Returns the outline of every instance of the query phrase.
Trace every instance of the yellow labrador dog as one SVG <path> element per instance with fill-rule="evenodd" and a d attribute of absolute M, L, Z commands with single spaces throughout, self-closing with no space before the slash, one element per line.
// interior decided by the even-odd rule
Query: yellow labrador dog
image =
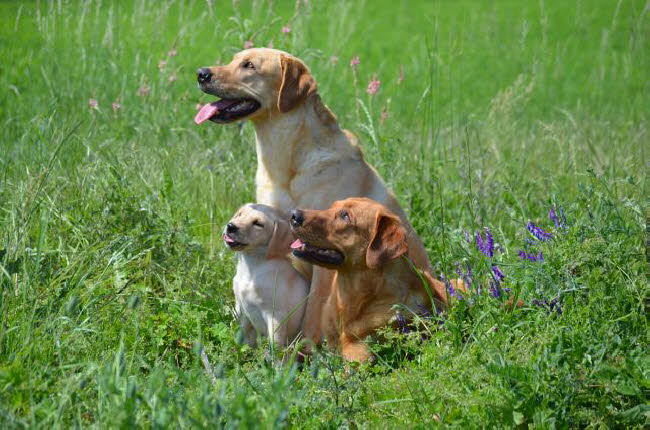
<path fill-rule="evenodd" d="M 255 129 L 257 158 L 256 187 L 256 201 L 288 212 L 293 208 L 326 209 L 335 201 L 351 197 L 368 197 L 384 205 L 401 218 L 407 232 L 407 244 L 415 264 L 426 272 L 430 272 L 430 264 L 423 244 L 408 222 L 405 213 L 375 170 L 365 162 L 356 137 L 350 132 L 341 128 L 333 114 L 321 101 L 315 81 L 306 65 L 299 59 L 285 52 L 273 49 L 255 48 L 238 52 L 229 64 L 222 66 L 205 67 L 198 70 L 198 82 L 201 90 L 221 99 L 203 106 L 195 118 L 195 123 L 200 124 L 209 120 L 219 124 L 248 119 L 252 121 Z M 325 268 L 312 266 L 304 269 L 306 274 L 311 273 L 310 293 L 303 323 L 303 335 L 318 345 L 322 336 L 320 324 L 322 308 L 330 293 L 334 272 Z M 435 291 L 438 307 L 444 307 L 447 301 L 445 289 Z"/>

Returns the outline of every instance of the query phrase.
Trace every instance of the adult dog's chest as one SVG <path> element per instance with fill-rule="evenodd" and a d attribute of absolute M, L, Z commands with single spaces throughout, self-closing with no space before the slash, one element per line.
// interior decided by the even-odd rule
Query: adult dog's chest
<path fill-rule="evenodd" d="M 324 209 L 330 206 L 334 201 L 363 194 L 361 190 L 365 182 L 363 176 L 359 174 L 363 169 L 358 160 L 350 159 L 337 159 L 326 153 L 312 153 L 311 156 L 286 167 L 278 172 L 271 171 L 267 165 L 258 165 L 256 180 L 258 202 L 288 210 L 295 208 Z"/>

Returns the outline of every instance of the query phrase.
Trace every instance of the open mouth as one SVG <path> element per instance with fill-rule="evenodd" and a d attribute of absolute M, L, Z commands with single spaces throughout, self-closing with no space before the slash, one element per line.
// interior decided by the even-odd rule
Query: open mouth
<path fill-rule="evenodd" d="M 242 248 L 246 246 L 246 244 L 239 242 L 227 234 L 223 234 L 223 239 L 227 246 L 231 249 L 238 249 Z"/>
<path fill-rule="evenodd" d="M 226 123 L 235 121 L 244 118 L 258 110 L 261 106 L 260 103 L 252 99 L 240 98 L 238 99 L 224 99 L 204 105 L 197 114 L 194 119 L 197 124 L 201 124 L 206 121 L 209 120 L 219 123 Z"/>
<path fill-rule="evenodd" d="M 334 265 L 339 265 L 343 263 L 344 259 L 344 255 L 339 251 L 332 249 L 319 248 L 304 242 L 297 238 L 291 245 L 293 255 L 304 260 L 315 264 Z"/>

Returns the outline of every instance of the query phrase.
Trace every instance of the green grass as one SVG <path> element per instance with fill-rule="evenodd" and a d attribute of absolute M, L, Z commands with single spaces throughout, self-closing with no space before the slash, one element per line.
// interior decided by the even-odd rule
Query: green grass
<path fill-rule="evenodd" d="M 647 4 L 643 1 L 343 1 L 276 2 L 120 1 L 0 2 L 0 288 L 0 427 L 327 427 L 588 427 L 641 427 L 649 425 L 646 248 L 647 192 L 645 178 L 648 125 L 650 26 Z M 321 94 L 343 125 L 359 135 L 367 157 L 395 191 L 425 243 L 437 271 L 455 277 L 455 263 L 469 264 L 484 292 L 458 304 L 444 320 L 423 323 L 430 335 L 388 333 L 371 344 L 378 354 L 377 364 L 347 371 L 339 358 L 323 351 L 304 369 L 268 365 L 268 346 L 255 351 L 238 345 L 231 288 L 234 260 L 221 243 L 220 228 L 240 204 L 253 200 L 255 159 L 252 126 L 194 126 L 195 104 L 210 100 L 195 87 L 195 68 L 226 61 L 251 37 L 259 47 L 272 43 L 305 59 L 319 83 Z M 522 309 L 509 310 L 487 293 L 492 263 L 503 269 L 506 287 L 527 301 Z M 544 254 L 544 262 L 524 262 L 517 255 L 531 237 L 525 228 L 529 219 L 554 234 L 554 240 L 530 247 Z M 463 237 L 489 226 L 501 250 L 490 260 Z M 553 205 L 565 209 L 567 229 L 556 229 L 547 214 Z M 205 373 L 198 353 L 203 347 L 216 370 L 214 383 Z M 534 305 L 533 300 L 558 299 L 562 314 Z M 365 86 L 375 74 L 382 86 L 375 96 L 366 95 Z M 360 56 L 356 85 L 349 61 Z M 279 32 L 283 24 L 292 27 L 289 36 Z M 91 97 L 98 101 L 99 109 L 88 108 Z M 122 105 L 114 114 L 111 102 Z"/>

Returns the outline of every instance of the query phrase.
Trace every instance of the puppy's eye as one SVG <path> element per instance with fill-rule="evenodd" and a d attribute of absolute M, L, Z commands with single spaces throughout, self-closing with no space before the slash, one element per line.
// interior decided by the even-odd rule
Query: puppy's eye
<path fill-rule="evenodd" d="M 341 219 L 347 223 L 351 222 L 350 221 L 350 217 L 348 212 L 346 211 L 341 211 L 339 214 L 340 219 Z"/>
<path fill-rule="evenodd" d="M 248 69 L 253 69 L 255 68 L 252 62 L 250 61 L 246 61 L 242 63 L 242 67 Z"/>
<path fill-rule="evenodd" d="M 256 219 L 253 223 L 254 226 L 259 228 L 263 228 L 265 226 L 262 223 L 257 220 Z"/>

